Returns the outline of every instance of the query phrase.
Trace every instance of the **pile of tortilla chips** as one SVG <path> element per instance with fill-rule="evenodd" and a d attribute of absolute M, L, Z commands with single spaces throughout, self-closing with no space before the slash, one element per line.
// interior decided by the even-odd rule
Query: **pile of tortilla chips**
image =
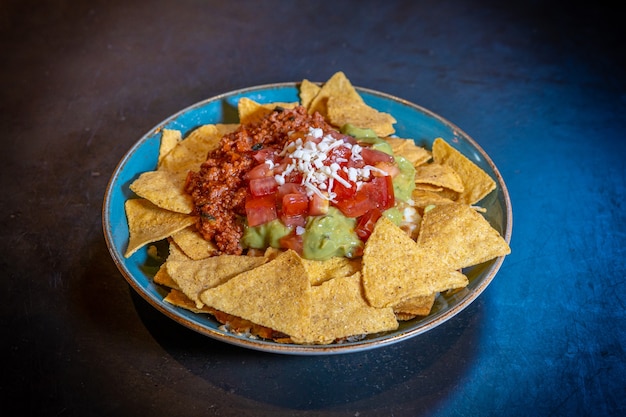
<path fill-rule="evenodd" d="M 285 108 L 302 105 L 310 112 L 319 112 L 333 125 L 339 127 L 346 123 L 374 130 L 378 136 L 386 138 L 396 154 L 407 158 L 416 167 L 415 188 L 412 200 L 419 216 L 418 227 L 410 233 L 382 216 L 365 245 L 363 256 L 355 259 L 335 257 L 325 261 L 304 260 L 297 253 L 270 248 L 264 253 L 251 253 L 241 256 L 216 254 L 215 246 L 202 238 L 196 229 L 191 198 L 182 190 L 188 170 L 197 170 L 211 149 L 215 149 L 223 135 L 236 129 L 238 125 L 217 124 L 200 126 L 183 139 L 180 131 L 163 129 L 161 133 L 161 144 L 156 170 L 144 173 L 129 186 L 138 198 L 129 199 L 125 205 L 130 235 L 125 257 L 131 257 L 140 247 L 168 238 L 170 254 L 154 278 L 154 282 L 169 289 L 165 302 L 199 313 L 213 314 L 226 330 L 286 343 L 309 344 L 326 344 L 397 329 L 398 321 L 428 315 L 438 294 L 467 287 L 469 279 L 462 273 L 463 269 L 511 253 L 508 244 L 484 218 L 476 204 L 496 188 L 496 183 L 489 175 L 442 139 L 435 139 L 431 150 L 417 146 L 413 140 L 393 137 L 395 118 L 367 105 L 341 71 L 321 85 L 303 80 L 300 86 L 301 103 L 277 103 L 261 104 L 246 98 L 239 100 L 238 110 L 241 123 L 253 123 L 263 118 L 277 106 Z"/>

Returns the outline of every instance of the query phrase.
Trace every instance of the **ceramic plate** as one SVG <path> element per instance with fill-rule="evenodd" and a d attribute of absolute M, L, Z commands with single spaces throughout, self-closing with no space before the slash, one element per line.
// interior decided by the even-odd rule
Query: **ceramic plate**
<path fill-rule="evenodd" d="M 443 323 L 460 312 L 479 296 L 493 279 L 504 259 L 497 258 L 483 264 L 464 270 L 470 281 L 469 285 L 462 291 L 450 296 L 439 296 L 429 316 L 400 323 L 399 328 L 395 331 L 369 336 L 362 340 L 322 346 L 283 344 L 238 335 L 220 330 L 220 324 L 208 315 L 198 314 L 170 305 L 162 300 L 167 293 L 165 289 L 153 283 L 152 278 L 158 268 L 148 256 L 146 248 L 141 249 L 128 259 L 123 256 L 128 240 L 128 228 L 123 203 L 134 195 L 129 189 L 129 184 L 142 173 L 156 168 L 160 139 L 160 132 L 163 128 L 180 130 L 183 135 L 200 125 L 210 123 L 237 123 L 237 103 L 240 98 L 247 97 L 261 103 L 278 102 L 294 102 L 299 100 L 297 83 L 281 83 L 253 87 L 226 93 L 195 104 L 167 118 L 135 143 L 118 164 L 107 187 L 103 207 L 103 224 L 106 241 L 113 259 L 120 271 L 132 288 L 159 311 L 182 325 L 220 341 L 256 350 L 289 354 L 317 355 L 355 352 L 379 347 L 399 342 L 423 333 Z M 497 183 L 497 188 L 479 204 L 487 209 L 486 218 L 497 231 L 509 242 L 512 228 L 512 214 L 509 196 L 504 181 L 490 158 L 473 139 L 447 120 L 419 106 L 390 95 L 368 89 L 358 88 L 360 94 L 370 106 L 393 115 L 397 119 L 396 133 L 399 137 L 413 138 L 418 145 L 430 148 L 434 139 L 440 136 L 492 176 Z"/>

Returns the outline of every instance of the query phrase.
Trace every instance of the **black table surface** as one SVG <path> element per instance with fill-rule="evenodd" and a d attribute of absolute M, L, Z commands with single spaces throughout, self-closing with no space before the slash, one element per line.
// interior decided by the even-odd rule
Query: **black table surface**
<path fill-rule="evenodd" d="M 0 274 L 4 289 L 0 310 L 2 372 L 0 390 L 3 410 L 19 416 L 204 416 L 314 416 L 623 415 L 626 411 L 626 286 L 625 247 L 626 65 L 622 14 L 600 2 L 512 1 L 279 1 L 13 0 L 0 4 Z M 110 257 L 103 235 L 101 210 L 107 182 L 121 157 L 142 136 L 164 118 L 196 102 L 224 92 L 255 85 L 305 79 L 323 81 L 336 71 L 344 71 L 355 85 L 388 93 L 418 104 L 450 120 L 474 138 L 495 161 L 508 186 L 513 206 L 512 252 L 487 290 L 460 314 L 429 332 L 399 343 L 369 351 L 329 356 L 292 356 L 259 352 L 224 344 L 194 332 L 165 317 L 131 289 Z"/>

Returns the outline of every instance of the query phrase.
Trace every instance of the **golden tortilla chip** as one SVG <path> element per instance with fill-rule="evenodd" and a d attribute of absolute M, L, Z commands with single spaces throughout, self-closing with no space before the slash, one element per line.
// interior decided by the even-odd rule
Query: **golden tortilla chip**
<path fill-rule="evenodd" d="M 472 205 L 483 199 L 487 195 L 496 188 L 496 183 L 488 174 L 477 165 L 451 146 L 441 138 L 437 138 L 434 142 L 432 148 L 433 159 L 437 163 L 450 166 L 454 169 L 461 178 L 463 182 L 464 190 L 459 195 L 457 201 L 467 204 Z"/>
<path fill-rule="evenodd" d="M 386 137 L 385 140 L 389 143 L 392 148 L 394 155 L 398 155 L 403 157 L 412 163 L 416 167 L 426 163 L 432 159 L 431 153 L 423 147 L 419 146 L 411 139 L 405 139 L 394 137 Z"/>
<path fill-rule="evenodd" d="M 506 241 L 502 238 L 498 231 L 493 228 L 481 214 L 465 204 L 447 204 L 435 207 L 424 214 L 417 243 L 420 248 L 432 256 L 438 256 L 447 264 L 450 269 L 459 269 L 482 263 L 491 259 L 509 254 L 510 248 Z"/>
<path fill-rule="evenodd" d="M 272 112 L 278 107 L 289 109 L 296 107 L 299 103 L 289 103 L 279 102 L 266 104 L 262 104 L 243 96 L 238 102 L 238 112 L 241 125 L 242 124 L 246 124 L 255 123 L 260 121 Z"/>
<path fill-rule="evenodd" d="M 349 124 L 363 128 L 368 128 L 373 130 L 377 136 L 382 137 L 389 136 L 395 132 L 393 125 L 397 121 L 390 114 L 379 111 L 365 104 L 362 100 L 358 101 L 340 96 L 330 96 L 327 101 L 327 114 L 329 122 L 335 126 L 340 127 Z"/>
<path fill-rule="evenodd" d="M 301 339 L 292 337 L 295 343 L 327 344 L 342 338 L 397 329 L 398 323 L 391 308 L 375 308 L 370 306 L 363 297 L 360 274 L 358 272 L 350 276 L 335 278 L 327 281 L 318 286 L 312 287 L 312 297 L 313 301 L 311 315 L 310 326 L 306 335 Z"/>
<path fill-rule="evenodd" d="M 406 300 L 397 304 L 392 308 L 398 318 L 405 317 L 402 319 L 411 318 L 418 316 L 425 316 L 429 314 L 435 301 L 436 295 L 434 293 L 429 295 L 414 297 Z"/>
<path fill-rule="evenodd" d="M 455 172 L 453 168 L 448 165 L 443 165 L 435 163 L 427 164 L 416 167 L 415 183 L 421 185 L 426 184 L 450 189 L 457 192 L 462 193 L 464 189 L 463 182 L 459 175 Z"/>
<path fill-rule="evenodd" d="M 160 285 L 165 286 L 172 289 L 180 289 L 177 283 L 170 276 L 167 271 L 166 265 L 167 264 L 163 263 L 155 275 L 153 279 L 154 282 Z"/>
<path fill-rule="evenodd" d="M 311 285 L 318 285 L 333 278 L 349 276 L 361 270 L 361 262 L 360 258 L 351 259 L 344 257 L 333 257 L 325 261 L 303 259 L 303 263 L 310 279 Z"/>
<path fill-rule="evenodd" d="M 324 117 L 328 117 L 328 110 L 327 108 L 329 97 L 341 97 L 348 102 L 363 103 L 362 99 L 358 93 L 344 73 L 340 71 L 334 74 L 324 83 L 307 108 L 309 115 L 317 111 Z"/>
<path fill-rule="evenodd" d="M 308 109 L 309 109 L 311 103 L 315 97 L 319 92 L 321 88 L 320 86 L 306 79 L 303 79 L 300 85 L 299 93 L 301 105 Z"/>
<path fill-rule="evenodd" d="M 240 125 L 235 123 L 231 123 L 223 124 L 219 123 L 214 125 L 217 131 L 217 134 L 221 137 L 228 134 L 233 132 L 238 129 Z"/>
<path fill-rule="evenodd" d="M 416 208 L 424 208 L 430 205 L 438 205 L 449 204 L 454 203 L 454 201 L 441 195 L 437 193 L 425 190 L 421 190 L 416 188 L 413 192 L 411 198 Z"/>
<path fill-rule="evenodd" d="M 195 226 L 190 226 L 172 235 L 172 238 L 181 250 L 190 258 L 196 260 L 203 259 L 212 256 L 217 250 L 216 246 L 212 243 L 203 238 L 201 234 L 197 230 Z"/>
<path fill-rule="evenodd" d="M 162 170 L 143 172 L 137 179 L 130 184 L 129 188 L 139 196 L 144 198 L 161 208 L 179 213 L 188 214 L 192 212 L 194 207 L 192 198 L 184 190 L 185 178 L 172 172 Z"/>
<path fill-rule="evenodd" d="M 440 253 L 433 255 L 424 251 L 401 229 L 390 220 L 383 216 L 377 222 L 374 229 L 365 246 L 362 263 L 363 284 L 366 298 L 373 307 L 392 307 L 410 298 L 429 295 L 449 289 L 461 287 L 467 285 L 467 278 L 458 272 L 449 270 L 448 265 L 439 261 Z"/>
<path fill-rule="evenodd" d="M 166 261 L 166 268 L 168 273 L 184 294 L 195 303 L 197 308 L 201 308 L 203 304 L 199 295 L 204 290 L 218 286 L 235 276 L 258 266 L 266 262 L 263 257 L 238 256 L 234 255 L 225 255 L 215 256 L 200 260 L 194 260 L 186 256 L 176 244 L 170 244 L 170 255 Z"/>
<path fill-rule="evenodd" d="M 158 161 L 158 165 L 160 165 L 163 159 L 182 139 L 182 135 L 180 131 L 171 129 L 163 129 L 161 133 L 161 139 L 160 143 Z"/>
<path fill-rule="evenodd" d="M 216 125 L 208 124 L 194 129 L 191 133 L 168 153 L 163 159 L 158 170 L 164 170 L 180 174 L 182 176 L 186 175 L 187 171 L 192 170 L 197 170 L 200 165 L 206 160 L 208 152 L 218 147 L 222 136 L 221 129 L 218 129 Z"/>
<path fill-rule="evenodd" d="M 177 307 L 183 308 L 190 311 L 197 313 L 212 313 L 213 310 L 205 306 L 198 308 L 194 302 L 190 299 L 181 291 L 173 288 L 163 300 Z"/>
<path fill-rule="evenodd" d="M 164 239 L 196 222 L 196 218 L 186 214 L 178 213 L 163 209 L 144 199 L 130 199 L 125 202 L 125 208 L 129 230 L 129 240 L 127 249 L 124 256 L 128 258 L 140 248 L 149 243 L 158 241 Z"/>
<path fill-rule="evenodd" d="M 206 290 L 200 294 L 200 298 L 203 303 L 218 310 L 233 315 L 286 334 L 294 338 L 303 339 L 309 326 L 312 303 L 310 283 L 300 257 L 293 250 L 288 250 L 274 259 L 258 267 L 235 276 L 223 284 Z"/>

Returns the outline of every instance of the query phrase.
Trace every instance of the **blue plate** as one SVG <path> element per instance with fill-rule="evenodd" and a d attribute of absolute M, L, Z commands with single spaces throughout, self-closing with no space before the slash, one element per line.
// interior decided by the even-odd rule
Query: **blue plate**
<path fill-rule="evenodd" d="M 128 185 L 143 172 L 154 170 L 157 162 L 160 140 L 160 133 L 164 128 L 180 130 L 184 135 L 200 125 L 212 123 L 237 123 L 237 101 L 244 96 L 261 103 L 299 101 L 298 83 L 279 83 L 248 88 L 226 93 L 195 104 L 167 118 L 140 139 L 126 154 L 118 164 L 107 187 L 103 207 L 103 225 L 106 241 L 113 260 L 131 287 L 153 306 L 167 316 L 179 323 L 202 334 L 224 342 L 256 350 L 289 354 L 316 355 L 355 352 L 392 344 L 423 333 L 443 323 L 460 312 L 482 293 L 495 276 L 504 259 L 497 258 L 464 271 L 470 281 L 467 288 L 452 295 L 439 295 L 429 316 L 402 322 L 396 331 L 368 336 L 362 340 L 322 346 L 310 345 L 282 344 L 233 334 L 219 329 L 221 325 L 209 315 L 193 313 L 187 310 L 175 307 L 163 301 L 166 290 L 153 282 L 152 278 L 158 267 L 148 255 L 146 247 L 141 249 L 128 259 L 123 256 L 128 242 L 128 227 L 124 209 L 124 201 L 134 196 Z M 367 89 L 358 88 L 359 93 L 370 106 L 393 115 L 397 119 L 396 133 L 399 137 L 413 138 L 418 145 L 430 148 L 434 139 L 440 136 L 493 177 L 498 187 L 479 204 L 488 210 L 485 216 L 492 226 L 509 242 L 512 229 L 512 212 L 508 192 L 504 182 L 494 163 L 475 141 L 450 122 L 419 106 L 393 96 Z"/>

